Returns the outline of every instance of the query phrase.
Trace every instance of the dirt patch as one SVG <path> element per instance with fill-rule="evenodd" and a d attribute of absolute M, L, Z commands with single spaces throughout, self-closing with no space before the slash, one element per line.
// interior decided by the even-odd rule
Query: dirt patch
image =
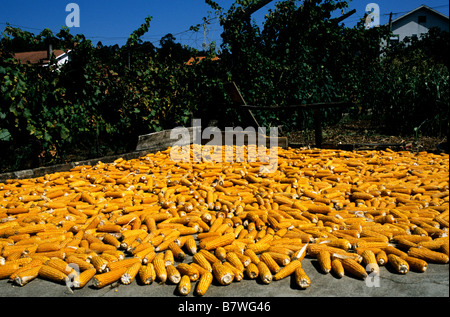
<path fill-rule="evenodd" d="M 385 135 L 379 132 L 379 127 L 375 126 L 368 120 L 359 120 L 355 121 L 348 121 L 323 128 L 323 147 L 351 148 L 356 149 L 367 148 L 388 147 L 399 150 L 438 152 L 448 151 L 447 146 L 447 137 L 410 136 L 399 136 Z M 305 146 L 314 146 L 315 142 L 314 134 L 314 130 L 306 131 L 292 131 L 284 134 L 288 137 L 289 144 Z"/>

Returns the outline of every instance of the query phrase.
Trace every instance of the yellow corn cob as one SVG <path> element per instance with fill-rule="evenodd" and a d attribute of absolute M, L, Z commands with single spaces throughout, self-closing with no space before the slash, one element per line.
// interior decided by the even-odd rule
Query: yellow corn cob
<path fill-rule="evenodd" d="M 246 248 L 244 251 L 244 255 L 248 256 L 253 263 L 256 264 L 260 261 L 259 258 L 253 250 Z"/>
<path fill-rule="evenodd" d="M 439 251 L 448 256 L 449 256 L 449 243 L 445 243 L 440 247 Z"/>
<path fill-rule="evenodd" d="M 259 274 L 259 270 L 257 266 L 254 262 L 252 262 L 247 266 L 246 266 L 245 270 L 245 274 L 246 274 L 248 278 L 252 279 L 256 279 L 257 278 Z"/>
<path fill-rule="evenodd" d="M 276 252 L 274 252 L 266 251 L 265 254 L 269 254 L 275 261 L 279 265 L 283 266 L 287 265 L 290 261 L 290 257 L 288 255 Z"/>
<path fill-rule="evenodd" d="M 40 259 L 37 259 L 31 258 L 31 261 L 28 263 L 22 265 L 16 261 L 12 262 L 14 263 L 7 262 L 10 264 L 18 264 L 20 268 L 16 270 L 13 274 L 10 275 L 10 280 L 13 281 L 15 280 L 16 275 L 21 273 L 22 272 L 30 269 L 36 267 L 41 267 L 39 266 L 43 265 L 44 261 Z"/>
<path fill-rule="evenodd" d="M 206 242 L 202 248 L 206 250 L 212 250 L 218 247 L 222 247 L 231 244 L 235 239 L 234 233 L 230 232 L 232 233 L 227 233 L 219 237 L 212 240 Z"/>
<path fill-rule="evenodd" d="M 408 263 L 409 267 L 410 270 L 421 273 L 425 272 L 427 270 L 428 264 L 426 261 L 421 259 L 409 256 L 403 256 L 405 257 L 400 257 Z"/>
<path fill-rule="evenodd" d="M 181 262 L 186 258 L 186 254 L 184 252 L 175 242 L 171 242 L 168 247 L 169 249 L 173 254 L 176 259 Z"/>
<path fill-rule="evenodd" d="M 166 250 L 164 253 L 163 259 L 166 266 L 174 264 L 174 256 L 171 250 Z"/>
<path fill-rule="evenodd" d="M 233 276 L 233 281 L 240 282 L 244 277 L 244 272 L 238 269 L 229 262 L 225 261 L 224 263 L 223 261 L 223 265 L 228 268 L 231 269 Z"/>
<path fill-rule="evenodd" d="M 338 238 L 339 239 L 335 239 L 328 243 L 326 244 L 332 247 L 334 247 L 342 249 L 345 251 L 347 251 L 351 248 L 351 244 L 349 240 L 348 239 Z"/>
<path fill-rule="evenodd" d="M 19 273 L 15 274 L 13 278 L 11 278 L 17 285 L 22 286 L 23 286 L 38 276 L 40 268 L 42 264 L 41 265 L 32 267 L 22 271 Z"/>
<path fill-rule="evenodd" d="M 379 268 L 377 260 L 375 255 L 374 252 L 368 249 L 366 249 L 361 254 L 363 261 L 362 261 L 366 269 L 366 271 L 371 272 L 379 272 Z"/>
<path fill-rule="evenodd" d="M 85 270 L 76 276 L 74 278 L 72 283 L 74 288 L 83 288 L 94 276 L 97 272 L 95 268 L 91 267 L 93 268 L 87 269 Z"/>
<path fill-rule="evenodd" d="M 46 279 L 56 282 L 60 283 L 69 281 L 69 277 L 58 269 L 55 268 L 48 265 L 42 265 L 40 268 L 38 275 L 43 278 Z"/>
<path fill-rule="evenodd" d="M 231 284 L 234 278 L 234 276 L 233 272 L 231 268 L 226 266 L 220 262 L 214 262 L 212 265 L 212 272 L 215 278 L 219 284 L 223 285 L 227 285 Z"/>
<path fill-rule="evenodd" d="M 407 256 L 407 253 L 404 252 L 392 246 L 389 246 L 385 248 L 384 251 L 386 254 L 394 254 L 398 256 L 403 257 Z"/>
<path fill-rule="evenodd" d="M 286 266 L 282 267 L 273 277 L 274 280 L 279 280 L 284 278 L 290 275 L 295 271 L 297 267 L 301 266 L 301 261 L 297 260 L 292 260 L 294 261 L 289 262 Z"/>
<path fill-rule="evenodd" d="M 191 236 L 189 236 L 186 240 L 184 246 L 185 246 L 188 253 L 192 255 L 196 253 L 197 251 L 197 245 L 195 239 Z"/>
<path fill-rule="evenodd" d="M 261 282 L 265 284 L 269 284 L 272 281 L 273 277 L 273 276 L 267 264 L 262 261 L 260 261 L 256 264 L 258 269 L 259 274 L 259 278 Z"/>
<path fill-rule="evenodd" d="M 127 269 L 121 277 L 121 282 L 126 285 L 130 284 L 135 278 L 138 273 L 141 266 L 142 265 L 140 261 L 139 261 L 137 262 L 136 262 L 127 268 Z"/>
<path fill-rule="evenodd" d="M 357 258 L 359 256 L 356 254 L 347 252 L 339 248 L 332 247 L 325 244 L 309 244 L 307 248 L 308 254 L 312 257 L 316 258 L 318 254 L 321 250 L 325 250 L 329 252 L 331 255 L 336 254 L 340 254 Z"/>
<path fill-rule="evenodd" d="M 355 260 L 351 258 L 342 258 L 340 260 L 344 269 L 345 273 L 347 274 L 347 273 L 357 278 L 361 279 L 365 279 L 368 275 L 364 267 Z"/>
<path fill-rule="evenodd" d="M 144 264 L 152 263 L 153 259 L 156 257 L 156 252 L 154 250 L 150 250 L 142 259 L 141 262 Z"/>
<path fill-rule="evenodd" d="M 393 267 L 395 271 L 402 274 L 406 274 L 409 270 L 409 265 L 407 261 L 398 256 L 394 254 L 389 254 L 388 257 L 388 263 Z"/>
<path fill-rule="evenodd" d="M 115 251 L 116 249 L 116 247 L 112 245 L 103 243 L 104 242 L 98 243 L 94 242 L 89 245 L 89 249 L 99 254 L 105 251 Z"/>
<path fill-rule="evenodd" d="M 294 260 L 298 260 L 302 261 L 305 256 L 306 256 L 307 250 L 309 243 L 304 244 L 299 250 L 294 252 L 291 257 L 291 261 Z"/>
<path fill-rule="evenodd" d="M 320 267 L 323 273 L 329 273 L 331 270 L 331 257 L 330 253 L 326 250 L 320 250 L 317 256 L 317 260 Z"/>
<path fill-rule="evenodd" d="M 19 266 L 19 267 L 22 266 L 30 264 L 33 260 L 32 258 L 28 257 L 24 257 L 16 259 L 9 261 L 8 260 L 2 265 L 6 265 L 15 264 Z"/>
<path fill-rule="evenodd" d="M 188 264 L 198 270 L 200 276 L 209 271 L 203 268 L 203 267 L 198 264 L 194 262 Z"/>
<path fill-rule="evenodd" d="M 417 248 L 413 247 L 408 250 L 408 255 L 412 257 L 418 258 L 426 261 L 430 263 L 438 263 L 445 264 L 449 262 L 449 256 L 445 254 L 440 252 L 434 251 L 424 248 Z"/>
<path fill-rule="evenodd" d="M 114 257 L 115 259 L 119 260 L 123 260 L 125 257 L 125 253 L 123 251 L 119 250 L 109 250 L 102 252 L 101 256 L 110 255 Z"/>
<path fill-rule="evenodd" d="M 64 259 L 66 257 L 66 253 L 64 251 L 60 250 L 59 251 L 41 252 L 37 254 L 51 258 L 55 258 Z M 30 253 L 32 253 L 31 251 Z"/>
<path fill-rule="evenodd" d="M 331 269 L 334 274 L 337 278 L 342 278 L 344 275 L 345 274 L 343 266 L 340 260 L 336 258 L 335 258 L 331 260 Z"/>
<path fill-rule="evenodd" d="M 115 218 L 114 223 L 121 226 L 127 224 L 128 224 L 133 221 L 137 219 L 138 216 L 134 213 L 129 213 Z"/>
<path fill-rule="evenodd" d="M 202 250 L 199 251 L 211 264 L 215 262 L 219 262 L 222 261 L 218 259 L 213 253 L 202 249 Z"/>
<path fill-rule="evenodd" d="M 244 254 L 245 250 L 244 248 L 244 251 L 240 252 L 236 252 L 236 254 L 237 256 L 244 266 L 245 267 L 247 267 L 251 262 L 251 258 L 248 256 Z"/>
<path fill-rule="evenodd" d="M 424 241 L 417 243 L 417 246 L 426 248 L 430 250 L 439 250 L 446 242 L 445 240 L 443 239 L 434 239 L 436 240 Z M 448 242 L 447 240 L 447 244 Z"/>
<path fill-rule="evenodd" d="M 216 256 L 219 260 L 223 261 L 225 260 L 227 251 L 226 250 L 224 247 L 219 247 L 214 250 L 215 257 Z"/>
<path fill-rule="evenodd" d="M 155 251 L 163 251 L 167 250 L 170 244 L 174 242 L 177 238 L 179 234 L 179 232 L 175 230 L 176 231 L 172 231 L 177 233 L 176 235 L 172 235 L 165 238 L 164 239 L 161 243 L 156 246 Z"/>
<path fill-rule="evenodd" d="M 266 251 L 271 252 L 272 252 L 284 254 L 290 257 L 291 257 L 294 252 L 291 247 L 287 247 L 283 245 L 273 245 Z"/>
<path fill-rule="evenodd" d="M 157 279 L 161 282 L 159 283 L 165 283 L 167 279 L 167 272 L 163 257 L 158 255 L 153 259 L 153 263 L 152 261 L 154 267 Z"/>
<path fill-rule="evenodd" d="M 146 265 L 142 265 L 139 271 L 139 275 L 140 279 L 143 284 L 148 285 L 152 283 L 156 278 L 156 274 L 154 268 L 153 263 L 149 263 Z"/>
<path fill-rule="evenodd" d="M 11 262 L 17 260 L 22 256 L 22 252 L 18 251 L 12 253 L 7 256 L 6 261 Z"/>
<path fill-rule="evenodd" d="M 385 265 L 388 261 L 387 255 L 385 251 L 383 249 L 376 254 L 376 260 L 378 265 L 381 266 Z"/>
<path fill-rule="evenodd" d="M 266 252 L 265 252 L 261 254 L 259 258 L 260 260 L 261 261 L 265 263 L 271 272 L 272 274 L 276 274 L 280 269 L 280 267 L 270 254 Z"/>
<path fill-rule="evenodd" d="M 202 274 L 196 286 L 196 295 L 203 296 L 206 292 L 210 286 L 212 282 L 213 278 L 213 274 L 210 272 L 204 272 L 206 273 Z"/>
<path fill-rule="evenodd" d="M 128 268 L 136 263 L 141 263 L 140 259 L 138 258 L 128 258 L 121 260 L 112 262 L 108 262 L 105 269 L 107 271 L 111 271 L 116 269 L 120 267 L 123 267 Z"/>
<path fill-rule="evenodd" d="M 108 261 L 98 255 L 93 255 L 90 261 L 90 262 L 96 269 L 98 273 L 101 273 L 106 271 L 107 269 Z"/>
<path fill-rule="evenodd" d="M 177 288 L 179 294 L 185 296 L 189 294 L 191 289 L 191 280 L 189 276 L 187 275 L 183 275 L 180 279 Z"/>
<path fill-rule="evenodd" d="M 406 239 L 397 239 L 396 243 L 396 247 L 403 250 L 407 250 L 412 247 L 416 247 L 418 246 L 417 244 Z"/>
<path fill-rule="evenodd" d="M 115 282 L 119 281 L 124 273 L 126 272 L 127 268 L 128 267 L 121 267 L 114 270 L 109 271 L 105 273 L 96 274 L 92 279 L 93 286 L 96 288 L 102 288 Z"/>
<path fill-rule="evenodd" d="M 149 244 L 148 244 L 145 246 L 140 250 L 139 251 L 133 252 L 134 257 L 140 259 L 141 262 L 143 262 L 147 255 L 149 255 L 150 252 L 154 252 L 155 254 L 153 246 Z"/>
<path fill-rule="evenodd" d="M 351 198 L 354 200 L 359 200 L 357 199 L 365 200 L 369 200 L 374 198 L 374 196 L 368 193 L 362 192 L 356 191 L 358 192 L 354 192 L 351 194 Z"/>
<path fill-rule="evenodd" d="M 245 268 L 243 264 L 235 252 L 227 252 L 226 257 L 226 261 L 227 261 L 240 271 L 243 272 Z"/>
<path fill-rule="evenodd" d="M 61 243 L 59 242 L 49 242 L 45 243 L 42 243 L 37 246 L 36 252 L 43 252 L 56 251 L 60 249 L 61 247 Z"/>
<path fill-rule="evenodd" d="M 68 255 L 66 259 L 66 262 L 73 267 L 75 266 L 79 268 L 80 271 L 84 271 L 85 270 L 94 268 L 94 266 L 90 263 L 74 254 L 70 254 L 72 255 Z"/>
<path fill-rule="evenodd" d="M 201 266 L 202 267 L 206 270 L 210 272 L 212 271 L 211 263 L 206 259 L 203 253 L 195 253 L 192 258 L 194 262 Z"/>
<path fill-rule="evenodd" d="M 166 266 L 167 274 L 167 278 L 170 282 L 174 284 L 178 284 L 179 283 L 181 279 L 181 275 L 180 273 L 175 266 L 171 264 L 171 265 Z"/>
<path fill-rule="evenodd" d="M 116 249 L 120 248 L 121 245 L 119 240 L 114 236 L 113 235 L 108 233 L 103 236 L 103 238 L 102 242 L 106 244 L 114 246 Z"/>
<path fill-rule="evenodd" d="M 176 267 L 178 271 L 179 271 L 181 275 L 185 275 L 189 276 L 190 280 L 193 281 L 197 281 L 200 276 L 200 275 L 197 269 L 189 264 L 185 263 L 179 263 Z"/>
<path fill-rule="evenodd" d="M 305 289 L 309 287 L 311 283 L 310 279 L 301 266 L 299 266 L 295 269 L 294 274 L 295 282 L 300 288 Z"/>
<path fill-rule="evenodd" d="M 71 278 L 77 275 L 77 273 L 74 268 L 70 266 L 67 262 L 61 259 L 57 258 L 52 258 L 45 264 L 56 269 L 60 271 L 66 275 L 70 278 Z"/>

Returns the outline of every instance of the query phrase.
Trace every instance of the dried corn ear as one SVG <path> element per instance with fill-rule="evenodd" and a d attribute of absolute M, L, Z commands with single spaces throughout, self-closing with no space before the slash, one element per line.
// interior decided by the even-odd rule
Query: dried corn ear
<path fill-rule="evenodd" d="M 26 269 L 17 274 L 12 278 L 16 285 L 23 286 L 25 285 L 34 279 L 39 275 L 40 267 L 42 266 L 37 266 Z"/>
<path fill-rule="evenodd" d="M 177 287 L 179 294 L 183 295 L 185 296 L 189 294 L 191 290 L 191 280 L 189 276 L 185 275 L 183 275 L 180 279 Z"/>
<path fill-rule="evenodd" d="M 94 277 L 97 272 L 95 268 L 91 268 L 85 270 L 73 278 L 73 282 L 72 280 L 73 286 L 75 288 L 82 288 Z"/>
<path fill-rule="evenodd" d="M 104 273 L 96 274 L 92 279 L 92 285 L 96 288 L 102 288 L 106 286 L 116 282 L 120 280 L 122 276 L 126 271 L 128 267 L 121 267 Z"/>
<path fill-rule="evenodd" d="M 219 284 L 223 285 L 227 285 L 231 284 L 234 278 L 234 274 L 232 270 L 231 269 L 220 262 L 214 262 L 212 265 L 212 272 L 215 278 Z"/>
<path fill-rule="evenodd" d="M 43 278 L 52 281 L 59 283 L 65 282 L 65 283 L 69 281 L 69 277 L 64 273 L 60 270 L 48 265 L 42 265 L 39 270 L 38 275 Z"/>
<path fill-rule="evenodd" d="M 267 265 L 267 264 L 262 261 L 261 261 L 257 263 L 257 267 L 259 272 L 259 278 L 261 282 L 265 284 L 269 284 L 273 279 L 273 277 L 272 273 Z"/>
<path fill-rule="evenodd" d="M 301 261 L 297 260 L 295 260 L 290 262 L 285 266 L 283 267 L 273 276 L 274 281 L 275 280 L 279 280 L 285 278 L 293 273 L 297 268 L 301 266 Z"/>
<path fill-rule="evenodd" d="M 141 281 L 144 285 L 148 285 L 152 283 L 156 278 L 156 273 L 154 269 L 153 263 L 150 263 L 146 265 L 142 265 L 139 271 L 139 277 Z"/>
<path fill-rule="evenodd" d="M 395 271 L 401 274 L 406 274 L 409 270 L 409 265 L 407 261 L 398 256 L 394 254 L 389 254 L 388 257 L 388 263 L 393 267 Z"/>
<path fill-rule="evenodd" d="M 345 273 L 360 279 L 365 279 L 368 275 L 364 267 L 359 263 L 353 259 L 351 258 L 342 258 L 340 260 L 344 269 Z"/>
<path fill-rule="evenodd" d="M 430 263 L 436 263 L 445 264 L 449 262 L 449 256 L 443 253 L 435 251 L 430 250 L 426 248 L 419 248 L 413 247 L 408 250 L 408 255 L 412 257 L 418 258 L 426 261 Z"/>
<path fill-rule="evenodd" d="M 200 296 L 206 295 L 205 294 L 206 292 L 210 286 L 213 280 L 213 274 L 210 272 L 204 272 L 206 273 L 202 274 L 196 286 L 196 294 Z"/>
<path fill-rule="evenodd" d="M 139 261 L 130 265 L 121 277 L 121 282 L 126 285 L 130 284 L 135 278 L 139 271 L 142 265 L 140 261 Z"/>
<path fill-rule="evenodd" d="M 311 281 L 309 277 L 301 266 L 300 266 L 296 268 L 294 274 L 295 282 L 301 289 L 305 289 L 309 287 L 311 283 Z"/>

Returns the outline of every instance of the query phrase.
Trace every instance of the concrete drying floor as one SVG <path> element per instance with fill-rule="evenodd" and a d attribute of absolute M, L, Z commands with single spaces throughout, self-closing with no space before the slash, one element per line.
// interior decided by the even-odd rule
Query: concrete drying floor
<path fill-rule="evenodd" d="M 366 281 L 347 276 L 339 279 L 330 274 L 320 273 L 316 265 L 316 260 L 305 258 L 302 262 L 302 266 L 311 279 L 311 286 L 304 290 L 297 288 L 290 277 L 279 281 L 273 281 L 268 285 L 263 284 L 256 280 L 245 279 L 227 286 L 222 286 L 215 284 L 211 285 L 204 297 L 205 299 L 209 297 L 245 298 L 256 297 L 378 297 L 449 297 L 449 265 L 443 264 L 429 264 L 427 271 L 423 273 L 418 273 L 411 271 L 404 275 L 397 274 L 391 271 L 389 267 L 381 267 L 379 278 L 370 278 Z M 61 285 L 38 278 L 23 287 L 18 286 L 6 280 L 0 280 L 0 298 L 11 297 L 137 297 L 170 297 L 179 299 L 197 297 L 194 293 L 196 282 L 192 283 L 191 293 L 187 297 L 179 296 L 176 292 L 176 285 L 170 284 L 159 284 L 155 282 L 149 285 L 141 285 L 137 277 L 129 286 L 118 283 L 99 289 L 92 288 L 91 282 L 82 289 L 75 289 L 72 294 L 65 285 Z M 189 264 L 189 257 L 185 260 Z"/>

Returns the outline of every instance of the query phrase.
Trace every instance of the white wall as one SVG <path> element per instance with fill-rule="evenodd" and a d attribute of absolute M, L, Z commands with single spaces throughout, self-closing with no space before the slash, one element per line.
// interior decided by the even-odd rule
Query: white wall
<path fill-rule="evenodd" d="M 392 33 L 399 36 L 399 40 L 401 41 L 407 36 L 411 36 L 415 34 L 419 36 L 424 33 L 427 33 L 431 27 L 440 27 L 442 30 L 449 31 L 449 27 L 448 20 L 445 21 L 444 19 L 436 14 L 425 9 L 420 9 L 400 20 L 392 23 Z M 420 24 L 418 22 L 419 16 L 426 16 L 426 23 Z"/>

